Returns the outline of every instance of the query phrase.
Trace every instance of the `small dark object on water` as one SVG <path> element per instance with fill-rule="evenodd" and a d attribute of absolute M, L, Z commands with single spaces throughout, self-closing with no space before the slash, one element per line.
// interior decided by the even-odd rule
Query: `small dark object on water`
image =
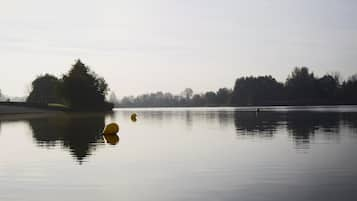
<path fill-rule="evenodd" d="M 260 112 L 260 108 L 258 108 L 257 107 L 256 112 Z"/>

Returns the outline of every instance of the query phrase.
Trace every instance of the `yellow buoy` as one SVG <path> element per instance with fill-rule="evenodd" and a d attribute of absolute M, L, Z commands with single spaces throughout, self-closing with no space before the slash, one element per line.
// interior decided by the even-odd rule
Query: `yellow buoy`
<path fill-rule="evenodd" d="M 119 125 L 115 123 L 111 123 L 109 124 L 104 128 L 103 133 L 105 135 L 111 135 L 116 134 L 119 130 Z"/>
<path fill-rule="evenodd" d="M 130 117 L 133 122 L 136 122 L 137 120 L 137 114 L 136 113 L 132 113 Z"/>
<path fill-rule="evenodd" d="M 119 141 L 120 139 L 118 135 L 114 134 L 109 134 L 111 135 L 104 135 L 104 138 L 107 143 L 111 145 L 116 145 Z"/>

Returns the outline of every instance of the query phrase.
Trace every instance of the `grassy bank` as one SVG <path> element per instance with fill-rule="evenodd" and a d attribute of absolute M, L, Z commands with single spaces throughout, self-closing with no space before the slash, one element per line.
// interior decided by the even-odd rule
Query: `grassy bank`
<path fill-rule="evenodd" d="M 62 112 L 69 111 L 69 109 L 61 105 L 55 105 L 48 104 L 50 105 L 37 104 L 22 102 L 0 102 L 0 114 L 18 114 L 33 113 L 37 113 L 56 112 Z"/>

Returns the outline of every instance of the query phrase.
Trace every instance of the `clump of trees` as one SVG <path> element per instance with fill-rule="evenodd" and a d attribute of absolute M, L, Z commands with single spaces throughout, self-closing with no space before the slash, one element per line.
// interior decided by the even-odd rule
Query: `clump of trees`
<path fill-rule="evenodd" d="M 262 105 L 316 105 L 339 104 L 357 104 L 357 74 L 351 77 L 345 81 L 341 82 L 340 77 L 338 73 L 324 75 L 320 77 L 315 76 L 307 67 L 295 67 L 284 83 L 279 82 L 271 76 L 257 76 L 241 77 L 236 80 L 233 90 L 226 88 L 222 88 L 216 91 L 209 91 L 205 93 L 198 94 L 194 94 L 192 89 L 187 88 L 179 95 L 174 95 L 170 93 L 159 92 L 140 95 L 136 97 L 131 96 L 122 98 L 117 104 L 117 106 L 128 107 L 153 107 L 196 106 L 239 106 Z"/>
<path fill-rule="evenodd" d="M 32 83 L 32 90 L 27 98 L 27 102 L 41 104 L 60 104 L 73 110 L 84 111 L 96 111 L 112 109 L 113 105 L 105 101 L 105 97 L 109 89 L 107 84 L 104 79 L 100 77 L 90 70 L 90 68 L 84 64 L 78 59 L 68 73 L 59 78 L 49 74 L 47 74 L 37 77 Z"/>
<path fill-rule="evenodd" d="M 67 105 L 78 110 L 86 110 L 91 109 L 102 108 L 106 106 L 105 97 L 108 91 L 108 86 L 104 79 L 98 76 L 79 60 L 73 65 L 73 66 L 67 75 L 63 75 L 62 80 L 61 89 L 60 91 L 62 96 L 66 102 Z"/>

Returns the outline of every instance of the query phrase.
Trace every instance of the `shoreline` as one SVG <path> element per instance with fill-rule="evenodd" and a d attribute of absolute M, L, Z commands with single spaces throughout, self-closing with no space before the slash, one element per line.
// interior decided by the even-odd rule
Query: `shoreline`
<path fill-rule="evenodd" d="M 0 102 L 0 115 L 25 114 L 31 114 L 52 113 L 83 113 L 104 112 L 111 112 L 113 108 L 106 108 L 81 111 L 83 110 L 73 110 L 69 108 L 62 106 L 56 106 L 55 104 L 51 105 L 38 104 L 22 102 Z"/>
<path fill-rule="evenodd" d="M 246 108 L 253 107 L 307 107 L 312 106 L 310 107 L 319 106 L 327 106 L 325 107 L 332 106 L 357 106 L 357 104 L 280 104 L 275 105 L 275 104 L 270 105 L 266 104 L 268 105 L 212 105 L 192 106 L 114 106 L 113 110 L 114 109 L 118 109 L 133 108 L 215 108 L 234 107 L 243 108 L 248 107 Z"/>
<path fill-rule="evenodd" d="M 21 114 L 31 114 L 50 113 L 61 113 L 65 111 L 63 110 L 56 109 L 49 107 L 48 108 L 42 107 L 36 107 L 21 105 L 6 105 L 0 104 L 0 115 L 4 115 Z"/>
<path fill-rule="evenodd" d="M 41 114 L 78 113 L 82 113 L 105 112 L 111 112 L 114 110 L 106 111 L 73 111 L 68 108 L 52 106 L 28 103 L 24 102 L 0 102 L 0 116 L 15 115 Z M 138 108 L 142 109 L 149 108 L 204 108 L 202 107 L 209 108 L 220 108 L 231 107 L 244 108 L 248 108 L 257 107 L 255 108 L 264 107 L 306 107 L 310 106 L 313 107 L 320 106 L 324 107 L 335 106 L 357 106 L 356 104 L 315 104 L 307 105 L 304 104 L 300 105 L 253 105 L 245 106 L 225 105 L 221 105 L 199 106 L 145 106 L 127 106 L 115 107 L 111 109 L 125 109 Z"/>

